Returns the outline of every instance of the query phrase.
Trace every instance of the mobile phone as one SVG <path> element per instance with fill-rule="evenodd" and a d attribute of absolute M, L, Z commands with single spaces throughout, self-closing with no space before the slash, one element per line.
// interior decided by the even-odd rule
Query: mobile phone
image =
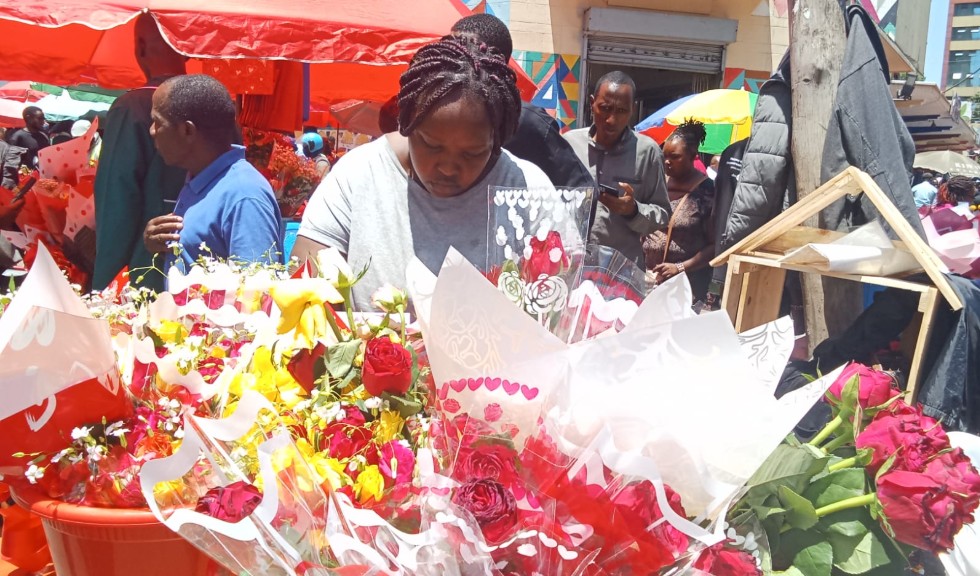
<path fill-rule="evenodd" d="M 601 193 L 610 194 L 617 197 L 621 197 L 624 195 L 625 191 L 620 188 L 606 185 L 603 184 L 599 184 L 599 188 Z"/>
<path fill-rule="evenodd" d="M 12 201 L 15 202 L 23 199 L 37 181 L 37 179 L 33 176 L 29 177 L 15 194 Z"/>

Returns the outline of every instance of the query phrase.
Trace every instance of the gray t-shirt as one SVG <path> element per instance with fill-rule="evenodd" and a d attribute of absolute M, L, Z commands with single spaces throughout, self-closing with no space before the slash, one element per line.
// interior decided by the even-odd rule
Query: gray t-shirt
<path fill-rule="evenodd" d="M 434 273 L 438 273 L 451 245 L 478 268 L 484 269 L 487 263 L 489 208 L 489 187 L 496 186 L 519 188 L 532 187 L 551 188 L 551 183 L 539 168 L 504 151 L 494 166 L 481 181 L 459 196 L 444 198 L 432 196 L 407 175 L 386 138 L 382 137 L 349 152 L 335 165 L 313 194 L 306 209 L 298 235 L 335 248 L 344 253 L 355 272 L 370 262 L 368 273 L 354 288 L 354 302 L 357 310 L 371 311 L 370 296 L 385 283 L 406 289 L 406 266 L 415 255 Z"/>

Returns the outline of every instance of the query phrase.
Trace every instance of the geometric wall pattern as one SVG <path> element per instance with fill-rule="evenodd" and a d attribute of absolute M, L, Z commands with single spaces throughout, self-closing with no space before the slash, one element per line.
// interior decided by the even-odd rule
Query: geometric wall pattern
<path fill-rule="evenodd" d="M 474 13 L 488 13 L 494 15 L 505 23 L 510 23 L 510 0 L 464 0 L 464 4 Z"/>
<path fill-rule="evenodd" d="M 576 120 L 579 101 L 580 55 L 557 54 L 515 50 L 513 57 L 535 84 L 536 90 L 531 103 L 544 109 L 557 119 L 563 131 L 576 127 Z"/>
<path fill-rule="evenodd" d="M 722 87 L 728 89 L 744 90 L 755 93 L 758 93 L 761 86 L 770 77 L 770 73 L 766 72 L 732 68 L 726 68 L 723 77 Z"/>

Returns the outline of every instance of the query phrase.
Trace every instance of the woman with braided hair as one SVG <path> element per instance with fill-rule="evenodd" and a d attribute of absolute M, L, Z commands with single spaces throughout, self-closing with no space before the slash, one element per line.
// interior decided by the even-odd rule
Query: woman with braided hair
<path fill-rule="evenodd" d="M 499 52 L 473 40 L 448 36 L 419 50 L 400 80 L 398 99 L 398 132 L 385 135 L 346 154 L 333 168 L 309 200 L 292 254 L 302 262 L 314 258 L 325 246 L 338 249 L 356 270 L 370 263 L 366 276 L 354 287 L 354 306 L 369 311 L 371 294 L 385 283 L 405 287 L 405 268 L 415 256 L 436 274 L 451 246 L 463 254 L 470 262 L 482 268 L 487 262 L 487 224 L 490 217 L 489 187 L 498 186 L 519 188 L 552 186 L 542 171 L 531 163 L 516 158 L 501 148 L 516 130 L 521 106 L 515 75 Z"/>
<path fill-rule="evenodd" d="M 954 175 L 940 185 L 937 195 L 936 202 L 934 209 L 956 205 L 960 203 L 968 203 L 972 202 L 976 194 L 977 188 L 976 184 L 972 178 L 960 175 Z"/>
<path fill-rule="evenodd" d="M 643 239 L 643 248 L 648 274 L 654 284 L 662 282 L 680 273 L 686 273 L 691 285 L 694 302 L 705 300 L 711 277 L 711 271 L 708 264 L 714 252 L 714 240 L 713 207 L 714 189 L 712 180 L 694 166 L 694 160 L 706 137 L 705 124 L 687 119 L 664 143 L 664 167 L 667 180 L 667 189 L 672 211 L 672 215 L 666 230 L 654 232 Z"/>

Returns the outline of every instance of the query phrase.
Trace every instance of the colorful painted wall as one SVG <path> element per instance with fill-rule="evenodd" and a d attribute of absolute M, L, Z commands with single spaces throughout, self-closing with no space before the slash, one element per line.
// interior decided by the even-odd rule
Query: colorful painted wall
<path fill-rule="evenodd" d="M 607 4 L 592 0 L 463 0 L 472 11 L 493 14 L 508 24 L 515 42 L 514 59 L 538 87 L 532 103 L 545 109 L 557 119 L 563 130 L 575 128 L 580 95 L 581 57 L 577 50 L 580 46 L 584 11 L 590 6 Z M 728 61 L 733 67 L 725 70 L 722 87 L 756 92 L 770 74 L 769 64 L 777 65 L 788 42 L 787 0 L 697 0 L 691 7 L 702 6 L 704 13 L 716 16 L 740 19 L 739 40 L 730 47 Z M 675 10 L 677 4 L 671 0 L 652 2 L 645 0 L 641 5 L 632 6 L 663 10 Z M 627 0 L 608 1 L 608 5 L 631 6 Z"/>

